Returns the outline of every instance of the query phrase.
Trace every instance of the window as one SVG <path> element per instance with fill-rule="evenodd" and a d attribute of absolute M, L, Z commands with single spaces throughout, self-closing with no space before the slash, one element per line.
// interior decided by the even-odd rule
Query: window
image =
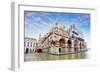
<path fill-rule="evenodd" d="M 27 42 L 27 47 L 29 47 L 29 42 Z"/>
<path fill-rule="evenodd" d="M 32 47 L 32 43 L 31 41 L 30 47 Z"/>

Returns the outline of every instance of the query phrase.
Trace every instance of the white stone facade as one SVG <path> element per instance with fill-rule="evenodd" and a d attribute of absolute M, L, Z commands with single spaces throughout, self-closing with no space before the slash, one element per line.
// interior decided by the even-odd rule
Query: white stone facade
<path fill-rule="evenodd" d="M 24 39 L 24 52 L 26 53 L 35 52 L 35 50 L 37 46 L 37 40 L 32 38 L 26 37 Z"/>

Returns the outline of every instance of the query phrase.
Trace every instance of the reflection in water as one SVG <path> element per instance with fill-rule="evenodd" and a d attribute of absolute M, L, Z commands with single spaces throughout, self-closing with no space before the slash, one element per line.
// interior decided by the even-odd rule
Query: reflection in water
<path fill-rule="evenodd" d="M 82 53 L 77 53 L 64 55 L 54 55 L 46 53 L 39 53 L 41 54 L 37 53 L 33 54 L 34 53 L 29 54 L 25 54 L 24 57 L 24 61 L 27 61 L 25 62 L 30 61 L 43 61 L 56 60 L 66 60 L 79 59 L 84 59 L 88 58 L 88 54 L 90 53 L 87 52 L 80 52 Z"/>

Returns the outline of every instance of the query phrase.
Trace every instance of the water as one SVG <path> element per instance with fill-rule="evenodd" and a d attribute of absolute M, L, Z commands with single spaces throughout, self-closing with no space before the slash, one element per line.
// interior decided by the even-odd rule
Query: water
<path fill-rule="evenodd" d="M 42 53 L 38 54 L 40 53 L 35 53 L 25 54 L 24 57 L 24 61 L 27 62 L 31 61 L 29 62 L 34 61 L 44 61 L 57 60 L 68 60 L 81 59 L 85 59 L 89 58 L 88 53 L 89 55 L 89 51 L 85 51 L 87 52 L 74 53 L 74 54 L 60 55 L 54 55 L 46 53 Z"/>

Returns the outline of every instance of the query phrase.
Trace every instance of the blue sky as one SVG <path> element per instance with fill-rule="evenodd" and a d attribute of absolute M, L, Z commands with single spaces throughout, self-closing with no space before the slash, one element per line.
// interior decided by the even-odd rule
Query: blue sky
<path fill-rule="evenodd" d="M 25 32 L 25 37 L 30 37 L 38 39 L 40 34 L 42 35 L 42 36 L 50 30 L 50 26 L 51 28 L 54 24 L 55 25 L 56 22 L 59 24 L 65 25 L 66 27 L 70 24 L 73 23 L 75 24 L 80 28 L 84 35 L 84 37 L 89 44 L 90 42 L 90 14 L 86 13 L 68 13 L 54 12 L 43 12 L 29 11 L 24 11 L 24 18 Z"/>

